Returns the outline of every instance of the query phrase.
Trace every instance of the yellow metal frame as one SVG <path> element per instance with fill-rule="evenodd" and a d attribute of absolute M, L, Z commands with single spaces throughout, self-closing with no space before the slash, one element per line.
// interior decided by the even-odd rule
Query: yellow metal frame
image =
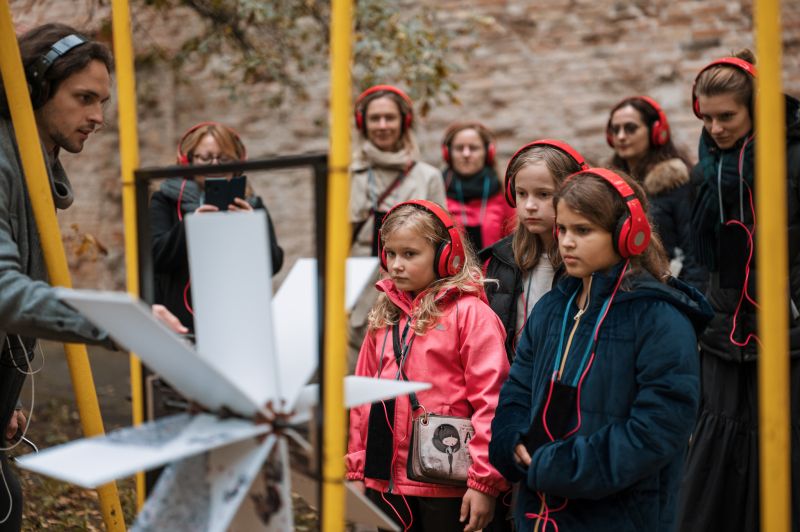
<path fill-rule="evenodd" d="M 760 468 L 760 503 L 761 529 L 765 532 L 789 532 L 791 528 L 791 476 L 789 424 L 790 418 L 788 332 L 788 280 L 785 113 L 781 77 L 782 70 L 781 13 L 779 0 L 756 0 L 754 7 L 756 46 L 759 59 L 756 104 L 756 179 L 758 224 L 757 253 L 757 287 L 759 296 L 758 327 L 761 343 L 758 361 Z"/>
<path fill-rule="evenodd" d="M 70 287 L 71 281 L 64 249 L 39 138 L 8 1 L 0 0 L 0 68 L 10 109 L 21 160 L 51 284 L 55 286 Z M 97 396 L 85 346 L 81 344 L 64 344 L 83 433 L 87 438 L 104 433 Z M 115 482 L 97 488 L 104 521 L 108 530 L 125 530 L 124 518 Z"/>
<path fill-rule="evenodd" d="M 138 264 L 138 243 L 134 172 L 139 164 L 134 57 L 128 0 L 112 0 L 112 18 L 119 115 L 119 125 L 123 215 L 124 221 L 126 278 L 129 293 L 136 297 L 140 296 Z M 144 407 L 142 365 L 140 359 L 132 352 L 130 358 L 130 374 L 132 405 L 132 425 L 140 425 L 144 420 Z M 136 476 L 137 509 L 141 510 L 146 496 L 144 472 L 138 472 Z"/>
<path fill-rule="evenodd" d="M 346 361 L 345 264 L 350 244 L 349 239 L 350 232 L 348 207 L 349 203 L 350 126 L 351 114 L 351 71 L 353 20 L 353 0 L 333 0 L 331 10 L 330 55 L 331 86 L 330 91 L 330 145 L 327 207 L 328 211 L 325 289 L 324 355 L 324 387 L 323 414 L 324 418 L 322 482 L 322 531 L 329 532 L 344 530 L 345 493 L 344 488 L 344 463 L 347 421 L 344 406 L 343 380 L 346 372 Z"/>

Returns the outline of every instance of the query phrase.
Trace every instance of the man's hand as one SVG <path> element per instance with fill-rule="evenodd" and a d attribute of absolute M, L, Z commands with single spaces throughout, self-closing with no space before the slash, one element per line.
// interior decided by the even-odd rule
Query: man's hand
<path fill-rule="evenodd" d="M 182 324 L 177 317 L 170 312 L 165 306 L 158 304 L 152 305 L 152 315 L 173 331 L 179 334 L 185 334 L 189 332 L 189 329 Z"/>
<path fill-rule="evenodd" d="M 469 488 L 463 497 L 460 513 L 460 522 L 468 521 L 464 528 L 464 532 L 473 532 L 481 530 L 487 526 L 493 518 L 496 500 L 494 497 L 476 490 Z"/>
<path fill-rule="evenodd" d="M 19 430 L 23 430 L 26 425 L 27 421 L 26 417 L 22 410 L 17 409 L 13 412 L 5 431 L 5 439 L 8 441 L 12 441 Z"/>

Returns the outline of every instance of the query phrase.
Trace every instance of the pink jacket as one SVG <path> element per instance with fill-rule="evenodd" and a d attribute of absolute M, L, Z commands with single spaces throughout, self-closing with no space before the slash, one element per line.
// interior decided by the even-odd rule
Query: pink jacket
<path fill-rule="evenodd" d="M 488 445 L 491 435 L 491 425 L 501 387 L 508 375 L 509 365 L 504 346 L 505 332 L 499 319 L 481 296 L 461 294 L 454 290 L 439 295 L 439 307 L 443 313 L 436 324 L 423 335 L 415 337 L 404 366 L 408 380 L 433 383 L 431 389 L 416 393 L 419 402 L 430 413 L 470 417 L 476 436 L 470 441 L 469 448 L 473 463 L 468 473 L 467 487 L 495 496 L 509 487 L 502 475 L 489 464 Z M 407 478 L 406 471 L 412 423 L 412 414 L 408 396 L 397 397 L 393 427 L 395 457 L 391 471 L 393 493 L 412 496 L 435 497 L 462 497 L 465 488 L 412 481 Z M 391 327 L 385 327 L 367 335 L 362 345 L 355 373 L 362 376 L 394 378 L 397 368 L 392 348 Z M 389 488 L 387 481 L 363 477 L 370 404 L 351 409 L 348 452 L 346 456 L 347 478 L 351 480 L 364 480 L 367 487 L 384 492 Z M 414 303 L 407 292 L 399 291 L 389 278 L 375 284 L 405 313 L 400 322 L 401 331 L 405 325 Z"/>
<path fill-rule="evenodd" d="M 462 203 L 455 199 L 448 197 L 446 207 L 452 218 L 458 226 L 463 228 L 464 225 L 473 226 L 481 225 L 481 234 L 483 247 L 488 247 L 513 231 L 517 223 L 516 210 L 508 205 L 505 200 L 502 191 L 488 198 L 485 210 L 481 221 L 481 198 L 475 198 Z"/>

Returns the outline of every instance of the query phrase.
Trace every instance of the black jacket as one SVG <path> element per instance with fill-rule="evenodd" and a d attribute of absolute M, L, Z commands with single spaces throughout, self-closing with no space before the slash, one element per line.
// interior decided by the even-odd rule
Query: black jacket
<path fill-rule="evenodd" d="M 513 233 L 479 252 L 479 259 L 482 264 L 488 261 L 486 272 L 486 279 L 494 279 L 498 283 L 490 282 L 485 285 L 486 295 L 492 310 L 499 316 L 506 332 L 505 346 L 509 362 L 513 361 L 515 350 L 515 332 L 517 317 L 517 300 L 522 293 L 522 273 L 514 259 L 512 245 Z"/>
<path fill-rule="evenodd" d="M 690 221 L 693 198 L 693 192 L 689 176 L 689 169 L 681 159 L 675 158 L 656 163 L 646 174 L 642 183 L 648 197 L 650 217 L 670 259 L 675 259 L 680 248 L 682 256 L 679 278 L 701 290 L 704 289 L 708 272 L 694 260 L 694 255 L 691 251 L 692 242 Z"/>
<path fill-rule="evenodd" d="M 178 197 L 180 193 L 181 178 L 173 178 L 164 182 L 159 191 L 154 192 L 151 198 L 149 211 L 152 242 L 152 250 L 155 279 L 155 303 L 163 304 L 186 326 L 193 332 L 193 317 L 186 304 L 191 308 L 191 289 L 187 290 L 190 276 L 186 246 L 186 235 L 183 223 L 178 217 Z M 254 209 L 262 209 L 267 212 L 268 230 L 271 249 L 271 262 L 274 274 L 280 270 L 283 262 L 283 249 L 278 245 L 272 221 L 264 204 L 259 196 L 251 196 L 247 200 Z M 191 212 L 199 206 L 200 192 L 195 182 L 188 180 L 181 196 L 180 208 L 183 216 Z M 186 303 L 183 299 L 186 292 Z"/>
<path fill-rule="evenodd" d="M 486 278 L 497 282 L 488 282 L 485 287 L 485 292 L 491 308 L 500 318 L 506 332 L 505 346 L 509 362 L 513 362 L 516 348 L 515 339 L 517 320 L 517 302 L 523 292 L 523 275 L 515 261 L 512 246 L 514 233 L 485 248 L 479 252 L 479 259 L 482 264 L 486 263 Z M 564 272 L 563 264 L 554 273 L 551 287 L 555 285 Z"/>
<path fill-rule="evenodd" d="M 706 295 L 716 314 L 700 340 L 700 345 L 705 352 L 736 362 L 755 360 L 758 348 L 756 341 L 751 341 L 743 348 L 732 343 L 729 338 L 734 325 L 733 318 L 739 304 L 742 291 L 741 285 L 730 281 L 731 278 L 744 278 L 744 268 L 747 261 L 747 241 L 739 242 L 740 253 L 731 252 L 738 247 L 721 236 L 717 247 L 710 250 L 711 258 L 716 258 Z M 787 162 L 786 190 L 788 222 L 787 228 L 790 308 L 786 310 L 789 315 L 790 352 L 792 357 L 800 357 L 800 102 L 794 98 L 786 96 Z M 717 175 L 710 171 L 721 161 L 733 159 L 738 164 L 741 142 L 727 150 L 719 150 L 703 130 L 704 139 L 701 143 L 701 168 L 692 173 L 701 172 L 703 183 L 707 185 L 710 179 L 716 183 Z M 757 331 L 756 308 L 744 298 L 739 310 L 734 337 L 738 342 L 744 342 L 748 335 Z M 739 219 L 739 197 L 737 184 L 735 194 L 724 193 L 721 198 L 714 192 L 712 202 L 723 202 L 724 220 Z M 756 259 L 754 250 L 748 281 L 748 292 L 757 302 L 756 283 Z M 752 230 L 752 218 L 749 212 L 749 200 L 745 187 L 744 198 L 745 224 Z M 751 173 L 754 162 L 749 150 L 744 157 L 745 174 Z M 758 239 L 758 226 L 753 237 Z M 730 176 L 738 182 L 739 176 Z M 695 217 L 699 211 L 695 204 Z M 725 183 L 724 174 L 720 182 Z M 698 197 L 698 204 L 704 198 Z M 726 167 L 723 163 L 723 173 Z"/>

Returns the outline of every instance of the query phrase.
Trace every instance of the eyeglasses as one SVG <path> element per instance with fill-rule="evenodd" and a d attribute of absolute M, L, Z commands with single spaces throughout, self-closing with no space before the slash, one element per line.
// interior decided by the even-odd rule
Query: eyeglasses
<path fill-rule="evenodd" d="M 619 135 L 620 131 L 623 129 L 626 135 L 632 135 L 636 133 L 641 126 L 638 124 L 629 122 L 622 124 L 616 124 L 608 126 L 608 131 L 614 136 Z"/>
<path fill-rule="evenodd" d="M 194 154 L 192 157 L 192 161 L 196 164 L 203 165 L 207 165 L 212 164 L 216 162 L 216 164 L 227 164 L 235 161 L 234 159 L 224 155 L 198 154 Z"/>

